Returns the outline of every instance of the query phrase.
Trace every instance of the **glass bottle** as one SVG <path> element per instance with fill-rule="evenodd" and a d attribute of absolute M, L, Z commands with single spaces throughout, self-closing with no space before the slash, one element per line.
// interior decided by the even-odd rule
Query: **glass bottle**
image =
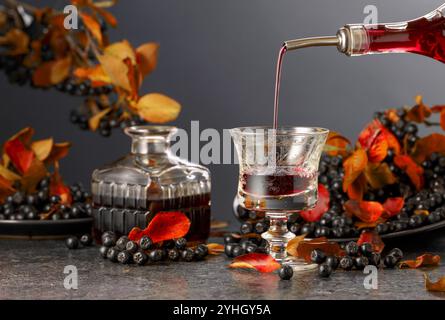
<path fill-rule="evenodd" d="M 208 238 L 210 227 L 210 194 L 211 186 L 209 170 L 202 166 L 190 163 L 173 155 L 170 150 L 170 141 L 177 128 L 168 126 L 137 126 L 126 128 L 125 133 L 132 138 L 131 153 L 112 163 L 94 171 L 92 177 L 93 213 L 96 231 L 103 232 L 109 230 L 122 234 L 126 234 L 135 226 L 145 228 L 147 224 L 159 211 L 183 211 L 191 221 L 191 226 L 187 236 L 187 240 L 202 242 Z"/>

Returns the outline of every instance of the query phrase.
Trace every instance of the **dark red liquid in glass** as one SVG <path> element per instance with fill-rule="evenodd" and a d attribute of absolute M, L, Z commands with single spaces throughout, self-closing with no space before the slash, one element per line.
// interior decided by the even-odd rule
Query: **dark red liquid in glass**
<path fill-rule="evenodd" d="M 389 25 L 366 26 L 367 32 L 369 39 L 369 49 L 364 52 L 372 53 L 407 52 L 414 53 L 430 57 L 441 62 L 445 62 L 445 17 L 437 17 L 430 20 L 423 17 L 416 20 L 407 22 L 406 28 L 400 29 L 393 28 Z"/>
<path fill-rule="evenodd" d="M 282 196 L 295 194 L 307 190 L 314 178 L 312 175 L 308 176 L 297 175 L 259 175 L 243 174 L 243 180 L 242 188 L 245 192 L 256 195 L 265 196 Z"/>

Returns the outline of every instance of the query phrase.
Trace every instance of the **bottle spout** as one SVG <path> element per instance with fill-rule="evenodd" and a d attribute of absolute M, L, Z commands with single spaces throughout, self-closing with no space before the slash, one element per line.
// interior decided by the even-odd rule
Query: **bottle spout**
<path fill-rule="evenodd" d="M 338 48 L 342 48 L 342 41 L 340 35 L 334 36 L 328 36 L 318 37 L 304 38 L 292 40 L 285 41 L 283 45 L 286 49 L 288 51 L 309 47 L 324 46 L 335 46 Z"/>

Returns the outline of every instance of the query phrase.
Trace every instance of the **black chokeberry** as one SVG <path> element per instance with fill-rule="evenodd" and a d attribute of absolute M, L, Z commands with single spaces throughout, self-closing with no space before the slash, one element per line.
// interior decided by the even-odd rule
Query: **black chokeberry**
<path fill-rule="evenodd" d="M 106 236 L 102 238 L 102 242 L 103 246 L 108 247 L 112 247 L 116 245 L 116 239 L 115 235 L 106 235 Z"/>
<path fill-rule="evenodd" d="M 350 256 L 355 256 L 357 255 L 359 251 L 359 247 L 356 242 L 352 241 L 347 244 L 346 243 L 345 249 L 346 253 Z"/>
<path fill-rule="evenodd" d="M 246 253 L 253 253 L 257 251 L 258 247 L 257 245 L 252 243 L 252 244 L 247 245 L 245 249 Z"/>
<path fill-rule="evenodd" d="M 232 258 L 233 256 L 233 250 L 235 247 L 239 247 L 239 244 L 237 243 L 227 243 L 225 246 L 225 253 L 227 257 Z"/>
<path fill-rule="evenodd" d="M 398 263 L 403 257 L 403 253 L 401 249 L 397 248 L 392 248 L 394 249 L 390 250 L 389 255 L 390 255 L 394 256 L 397 260 Z"/>
<path fill-rule="evenodd" d="M 321 277 L 326 278 L 330 276 L 332 274 L 333 270 L 331 266 L 326 263 L 321 263 L 318 268 L 318 272 Z"/>
<path fill-rule="evenodd" d="M 371 244 L 366 242 L 360 245 L 360 253 L 364 256 L 369 257 L 373 251 L 373 248 Z"/>
<path fill-rule="evenodd" d="M 90 246 L 92 244 L 93 240 L 92 236 L 89 234 L 86 234 L 82 235 L 80 239 L 80 243 L 85 246 Z"/>
<path fill-rule="evenodd" d="M 141 266 L 146 264 L 148 260 L 148 257 L 146 253 L 142 251 L 139 251 L 133 254 L 133 260 L 136 264 Z"/>
<path fill-rule="evenodd" d="M 245 254 L 245 250 L 240 246 L 235 246 L 234 248 L 233 246 L 232 252 L 232 256 L 235 257 L 240 256 Z"/>
<path fill-rule="evenodd" d="M 376 252 L 372 252 L 369 256 L 368 258 L 369 262 L 369 265 L 377 266 L 377 268 L 380 264 L 381 256 L 380 254 Z"/>
<path fill-rule="evenodd" d="M 311 256 L 310 257 L 312 262 L 315 263 L 319 264 L 323 263 L 326 259 L 326 255 L 323 251 L 319 249 L 316 249 L 311 252 Z"/>
<path fill-rule="evenodd" d="M 175 261 L 179 259 L 180 255 L 180 253 L 177 248 L 173 248 L 168 250 L 168 256 L 169 260 Z"/>
<path fill-rule="evenodd" d="M 153 250 L 149 253 L 149 257 L 150 261 L 155 262 L 161 261 L 163 256 L 162 250 L 156 249 L 154 250 Z"/>
<path fill-rule="evenodd" d="M 251 223 L 247 222 L 243 222 L 240 228 L 241 235 L 242 234 L 247 234 L 252 232 L 253 231 L 253 227 Z"/>
<path fill-rule="evenodd" d="M 292 267 L 288 265 L 284 265 L 279 269 L 278 274 L 281 280 L 290 280 L 293 276 L 293 271 Z"/>
<path fill-rule="evenodd" d="M 106 258 L 107 258 L 107 253 L 109 248 L 105 246 L 101 246 L 99 250 L 101 257 Z"/>
<path fill-rule="evenodd" d="M 138 251 L 139 247 L 137 243 L 133 241 L 128 241 L 126 244 L 126 251 L 127 251 L 131 254 L 133 254 Z"/>
<path fill-rule="evenodd" d="M 184 238 L 179 238 L 175 240 L 175 244 L 176 248 L 180 250 L 185 249 L 185 248 L 187 244 L 187 240 Z"/>
<path fill-rule="evenodd" d="M 268 227 L 266 223 L 264 221 L 260 221 L 255 224 L 255 232 L 259 234 L 261 234 L 267 231 Z M 291 229 L 290 231 L 295 233 L 297 233 L 293 231 Z M 299 225 L 297 224 L 296 224 L 297 226 Z"/>
<path fill-rule="evenodd" d="M 195 253 L 193 249 L 189 248 L 187 248 L 181 252 L 181 257 L 184 261 L 189 262 L 193 261 L 193 260 L 195 257 Z"/>
<path fill-rule="evenodd" d="M 122 251 L 118 253 L 117 257 L 117 261 L 123 264 L 127 264 L 131 262 L 132 256 L 130 252 L 126 251 Z"/>
<path fill-rule="evenodd" d="M 127 236 L 123 236 L 119 238 L 116 243 L 116 247 L 120 250 L 125 250 L 126 248 L 126 246 L 129 240 Z"/>
<path fill-rule="evenodd" d="M 49 199 L 51 203 L 56 204 L 60 203 L 61 199 L 60 196 L 56 195 L 52 195 Z"/>
<path fill-rule="evenodd" d="M 78 237 L 71 236 L 66 239 L 65 243 L 67 247 L 67 248 L 72 249 L 77 249 L 79 246 L 79 242 L 77 238 Z"/>
<path fill-rule="evenodd" d="M 351 270 L 353 268 L 354 264 L 353 258 L 349 256 L 343 256 L 340 260 L 339 264 L 342 269 L 347 270 Z"/>
<path fill-rule="evenodd" d="M 364 256 L 354 257 L 354 266 L 359 270 L 363 270 L 369 263 L 369 261 L 367 257 Z"/>
<path fill-rule="evenodd" d="M 326 257 L 325 263 L 329 265 L 334 270 L 336 270 L 338 268 L 339 264 L 339 259 L 335 256 L 330 256 Z"/>
<path fill-rule="evenodd" d="M 237 242 L 237 239 L 231 235 L 229 234 L 230 235 L 225 235 L 224 238 L 224 244 L 233 243 Z"/>
<path fill-rule="evenodd" d="M 152 248 L 153 243 L 151 239 L 147 236 L 142 236 L 140 240 L 139 241 L 139 245 L 142 250 L 148 250 Z"/>
<path fill-rule="evenodd" d="M 384 265 L 388 268 L 394 268 L 396 265 L 398 261 L 398 259 L 394 256 L 390 254 L 388 254 L 384 259 Z"/>

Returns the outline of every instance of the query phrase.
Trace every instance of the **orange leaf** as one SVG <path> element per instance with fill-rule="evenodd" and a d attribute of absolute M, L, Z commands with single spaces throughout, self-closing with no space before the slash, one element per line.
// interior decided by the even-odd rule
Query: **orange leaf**
<path fill-rule="evenodd" d="M 397 167 L 406 172 L 412 183 L 413 183 L 417 190 L 420 190 L 423 186 L 424 182 L 424 178 L 423 175 L 424 171 L 423 168 L 418 165 L 414 161 L 410 156 L 404 155 L 397 155 L 394 159 L 394 163 Z"/>
<path fill-rule="evenodd" d="M 96 9 L 95 9 L 102 17 L 107 23 L 113 27 L 116 27 L 117 25 L 117 21 L 115 17 L 109 12 L 101 8 L 96 7 Z"/>
<path fill-rule="evenodd" d="M 437 133 L 432 134 L 418 140 L 414 148 L 414 151 L 412 155 L 413 159 L 418 163 L 422 162 L 429 158 L 431 154 L 436 152 L 439 153 L 445 153 L 445 135 Z"/>
<path fill-rule="evenodd" d="M 381 132 L 382 128 L 384 127 L 379 120 L 375 119 L 364 128 L 360 134 L 358 138 L 358 142 L 361 147 L 367 150 L 370 148 L 374 141 Z"/>
<path fill-rule="evenodd" d="M 286 248 L 287 253 L 293 256 L 296 256 L 297 258 L 298 254 L 297 251 L 298 247 L 302 241 L 304 241 L 306 234 L 301 235 L 297 236 L 288 242 Z"/>
<path fill-rule="evenodd" d="M 89 119 L 89 126 L 92 131 L 98 130 L 97 129 L 98 127 L 101 119 L 107 114 L 111 111 L 111 108 L 107 108 L 99 112 L 93 116 Z"/>
<path fill-rule="evenodd" d="M 370 153 L 368 155 L 370 162 L 380 162 L 386 157 L 388 149 L 393 149 L 397 155 L 398 153 L 399 155 L 401 147 L 397 139 L 389 130 L 384 127 L 380 121 L 376 119 L 367 125 L 367 126 L 360 134 L 358 140 L 359 145 Z"/>
<path fill-rule="evenodd" d="M 61 203 L 66 204 L 71 204 L 72 202 L 72 198 L 70 190 L 64 183 L 60 175 L 58 163 L 56 161 L 55 165 L 55 169 L 50 182 L 50 194 L 53 195 L 58 195 L 61 199 Z"/>
<path fill-rule="evenodd" d="M 130 43 L 126 40 L 125 40 L 111 44 L 105 48 L 104 53 L 106 55 L 113 56 L 117 58 L 122 61 L 128 58 L 130 59 L 132 64 L 136 64 L 136 54 L 133 48 Z"/>
<path fill-rule="evenodd" d="M 321 216 L 326 212 L 329 210 L 329 206 L 330 198 L 329 192 L 323 184 L 318 184 L 318 200 L 316 205 L 313 209 L 309 210 L 305 210 L 300 212 L 300 215 L 305 221 L 310 222 L 314 222 L 320 220 Z"/>
<path fill-rule="evenodd" d="M 297 248 L 297 256 L 304 259 L 308 262 L 310 262 L 310 256 L 312 251 L 316 249 L 320 249 L 327 255 L 331 255 L 340 256 L 344 255 L 344 251 L 343 251 L 338 243 L 329 241 L 324 237 L 314 239 L 300 242 Z"/>
<path fill-rule="evenodd" d="M 80 13 L 80 14 L 84 23 L 86 27 L 91 33 L 94 38 L 98 41 L 99 45 L 102 45 L 103 39 L 103 38 L 100 25 L 95 18 L 83 12 Z"/>
<path fill-rule="evenodd" d="M 8 196 L 13 194 L 16 190 L 13 188 L 12 184 L 13 183 L 0 175 L 0 202 L 4 202 L 2 201 Z"/>
<path fill-rule="evenodd" d="M 362 221 L 367 223 L 371 223 L 376 221 L 381 216 L 384 211 L 382 204 L 372 201 L 364 201 L 348 200 L 344 205 L 346 211 L 349 213 L 354 215 Z"/>
<path fill-rule="evenodd" d="M 6 179 L 12 182 L 15 181 L 20 180 L 21 178 L 19 175 L 6 168 L 5 166 L 0 165 L 0 176 L 1 176 Z"/>
<path fill-rule="evenodd" d="M 368 151 L 368 158 L 370 162 L 375 163 L 379 163 L 385 159 L 387 155 L 389 147 L 388 145 L 388 141 L 387 141 L 382 133 L 381 132 L 371 145 Z"/>
<path fill-rule="evenodd" d="M 207 243 L 208 253 L 212 255 L 217 255 L 223 253 L 224 253 L 225 247 L 224 249 L 224 245 L 216 243 L 209 243 L 208 245 Z"/>
<path fill-rule="evenodd" d="M 345 173 L 343 184 L 343 190 L 346 192 L 351 184 L 356 180 L 365 169 L 368 162 L 367 153 L 362 149 L 358 149 L 344 161 L 343 165 Z"/>
<path fill-rule="evenodd" d="M 180 212 L 158 212 L 150 222 L 146 229 L 142 230 L 135 228 L 131 230 L 128 236 L 130 240 L 134 241 L 138 241 L 141 237 L 145 235 L 151 238 L 151 240 L 155 243 L 162 241 L 174 239 L 184 237 L 188 233 L 190 226 L 191 222 L 184 213 Z"/>
<path fill-rule="evenodd" d="M 431 109 L 424 104 L 421 96 L 417 96 L 416 99 L 416 105 L 410 109 L 407 113 L 407 117 L 406 115 L 407 120 L 413 121 L 418 123 L 422 123 L 424 122 L 426 118 L 430 117 L 432 112 Z"/>
<path fill-rule="evenodd" d="M 445 277 L 441 277 L 437 282 L 431 282 L 431 281 L 426 273 L 424 274 L 425 282 L 425 286 L 428 291 L 441 292 L 445 292 Z"/>
<path fill-rule="evenodd" d="M 391 171 L 387 163 L 385 162 L 379 164 L 369 163 L 368 164 L 365 170 L 366 181 L 370 184 L 373 189 L 380 189 L 385 186 L 390 184 L 394 184 L 396 182 L 396 178 Z"/>
<path fill-rule="evenodd" d="M 25 147 L 23 143 L 19 138 L 15 138 L 6 142 L 4 148 L 6 153 L 11 160 L 15 168 L 22 174 L 26 173 L 29 169 L 32 163 L 35 156 L 33 152 Z"/>
<path fill-rule="evenodd" d="M 39 160 L 44 161 L 50 154 L 53 147 L 54 143 L 52 138 L 36 141 L 31 144 L 31 148 Z"/>
<path fill-rule="evenodd" d="M 231 268 L 246 268 L 255 269 L 260 272 L 265 273 L 273 272 L 281 267 L 281 266 L 273 257 L 268 254 L 258 253 L 249 253 L 251 254 L 246 254 L 235 258 L 229 266 Z"/>
<path fill-rule="evenodd" d="M 40 87 L 45 87 L 57 84 L 65 80 L 69 76 L 71 67 L 71 57 L 67 55 L 67 57 L 57 60 L 46 62 L 37 67 L 33 74 L 33 84 Z"/>
<path fill-rule="evenodd" d="M 28 53 L 29 49 L 29 45 L 30 39 L 28 35 L 20 29 L 14 28 L 8 31 L 7 33 L 0 37 L 0 45 L 9 48 L 6 52 L 6 54 L 11 55 L 20 55 Z"/>
<path fill-rule="evenodd" d="M 147 43 L 140 46 L 136 49 L 136 59 L 140 69 L 142 76 L 145 76 L 153 71 L 156 67 L 158 58 L 159 44 L 155 43 Z"/>
<path fill-rule="evenodd" d="M 28 170 L 24 174 L 21 179 L 21 189 L 26 192 L 29 193 L 35 192 L 37 184 L 44 178 L 47 176 L 47 170 L 43 162 L 36 158 L 34 158 Z"/>
<path fill-rule="evenodd" d="M 181 109 L 181 105 L 177 101 L 162 94 L 156 93 L 151 93 L 145 95 L 140 98 L 137 104 L 138 113 L 143 119 L 150 122 L 159 123 L 164 123 L 175 120 L 178 116 Z"/>
<path fill-rule="evenodd" d="M 414 260 L 409 260 L 401 261 L 399 265 L 400 268 L 412 268 L 417 269 L 415 268 L 425 267 L 438 266 L 440 262 L 441 258 L 439 255 L 435 255 L 428 253 L 427 253 L 418 257 Z"/>
<path fill-rule="evenodd" d="M 370 243 L 372 246 L 374 251 L 381 253 L 383 250 L 385 246 L 380 236 L 374 231 L 366 231 L 362 232 L 357 242 L 358 246 L 364 243 Z"/>
<path fill-rule="evenodd" d="M 128 92 L 133 91 L 128 78 L 128 68 L 126 64 L 121 60 L 115 56 L 107 55 L 103 55 L 98 57 L 98 59 L 105 74 L 109 78 L 111 83 L 127 91 Z"/>
<path fill-rule="evenodd" d="M 395 197 L 393 198 L 389 198 L 384 202 L 383 207 L 385 211 L 385 217 L 391 217 L 400 213 L 404 205 L 404 201 L 403 197 Z"/>
<path fill-rule="evenodd" d="M 49 155 L 45 160 L 45 163 L 53 163 L 58 161 L 68 155 L 69 149 L 71 145 L 69 142 L 63 142 L 61 143 L 57 143 L 53 144 L 53 146 Z"/>

